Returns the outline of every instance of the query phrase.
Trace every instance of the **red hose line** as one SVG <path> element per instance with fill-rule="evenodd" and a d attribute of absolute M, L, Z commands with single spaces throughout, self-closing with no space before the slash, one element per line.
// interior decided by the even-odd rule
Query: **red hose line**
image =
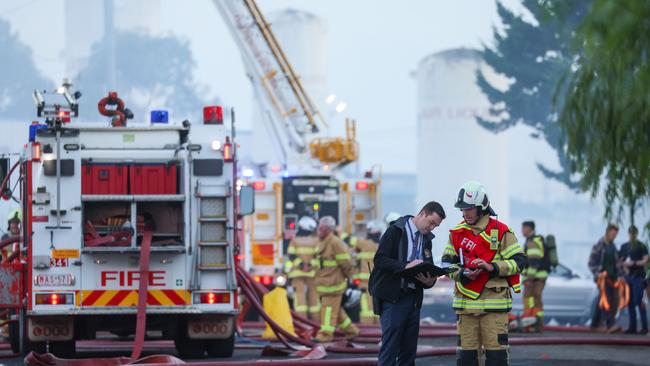
<path fill-rule="evenodd" d="M 612 338 L 590 337 L 524 337 L 510 339 L 509 344 L 512 345 L 601 345 L 624 346 L 650 346 L 650 338 Z"/>
<path fill-rule="evenodd" d="M 148 291 L 148 287 L 150 252 L 152 238 L 152 234 L 151 230 L 145 230 L 140 250 L 140 276 L 138 294 L 136 329 L 131 359 L 135 360 L 139 358 L 143 348 L 144 342 L 144 338 L 146 331 L 146 315 Z"/>
<path fill-rule="evenodd" d="M 248 366 L 252 364 L 268 364 L 279 365 L 300 366 L 313 366 L 316 364 L 324 366 L 373 366 L 377 365 L 377 358 L 355 358 L 353 359 L 323 359 L 317 360 L 305 359 L 283 360 L 262 360 L 255 362 L 248 361 L 214 362 L 193 362 L 188 365 L 195 366 Z M 171 366 L 174 364 L 137 364 L 140 366 Z"/>
<path fill-rule="evenodd" d="M 0 249 L 2 249 L 7 246 L 17 242 L 20 242 L 22 239 L 22 237 L 18 236 L 16 237 L 11 237 L 0 241 Z"/>
<path fill-rule="evenodd" d="M 269 291 L 266 287 L 254 280 L 251 274 L 246 271 L 243 268 L 239 267 L 237 269 L 240 276 L 247 279 L 253 288 L 260 298 Z M 292 310 L 291 312 L 292 318 L 315 329 L 320 329 L 320 324 L 309 319 L 308 319 Z M 335 330 L 335 335 L 339 336 L 343 336 L 345 334 L 339 330 Z"/>
<path fill-rule="evenodd" d="M 315 345 L 312 342 L 296 337 L 291 334 L 281 327 L 274 321 L 270 317 L 264 310 L 263 306 L 259 302 L 252 292 L 250 288 L 248 287 L 249 283 L 243 279 L 240 282 L 240 286 L 248 299 L 262 317 L 270 326 L 276 335 L 281 334 L 288 340 L 305 346 L 312 347 Z"/>
<path fill-rule="evenodd" d="M 19 166 L 21 162 L 19 161 L 14 164 L 6 175 L 1 184 L 0 185 L 0 194 L 2 194 L 5 190 L 5 188 L 14 170 Z"/>
<path fill-rule="evenodd" d="M 250 283 L 251 283 L 253 288 L 260 298 L 265 294 L 269 292 L 269 290 L 261 284 L 254 280 L 254 278 L 246 271 L 242 268 L 238 266 L 238 270 L 241 276 L 247 278 Z M 311 326 L 316 328 L 320 328 L 320 324 L 306 318 L 297 313 L 292 310 L 291 313 L 294 319 Z"/>

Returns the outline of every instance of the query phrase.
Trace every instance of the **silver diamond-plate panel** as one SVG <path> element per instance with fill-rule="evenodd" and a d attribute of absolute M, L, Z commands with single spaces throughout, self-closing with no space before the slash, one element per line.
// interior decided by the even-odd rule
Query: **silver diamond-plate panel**
<path fill-rule="evenodd" d="M 204 222 L 200 224 L 200 240 L 204 242 L 217 242 L 226 240 L 226 226 L 224 222 Z"/>
<path fill-rule="evenodd" d="M 20 283 L 21 279 L 20 272 L 11 264 L 2 264 L 0 267 L 0 304 L 3 306 L 18 306 L 21 302 Z"/>
<path fill-rule="evenodd" d="M 200 213 L 201 217 L 222 217 L 226 216 L 226 198 L 205 198 L 201 200 L 200 207 Z"/>
<path fill-rule="evenodd" d="M 226 266 L 227 264 L 226 247 L 207 247 L 203 246 L 205 247 L 201 247 L 200 262 L 201 266 L 207 266 L 205 267 L 214 266 Z"/>

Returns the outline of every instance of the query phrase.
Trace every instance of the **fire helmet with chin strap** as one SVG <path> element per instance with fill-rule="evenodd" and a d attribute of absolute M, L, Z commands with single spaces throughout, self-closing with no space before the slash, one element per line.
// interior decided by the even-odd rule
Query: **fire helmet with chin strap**
<path fill-rule="evenodd" d="M 479 207 L 483 212 L 487 212 L 492 216 L 496 216 L 495 212 L 491 207 L 487 193 L 483 185 L 477 181 L 468 181 L 463 185 L 459 191 L 457 199 L 454 207 L 458 208 L 462 210 L 474 207 Z"/>

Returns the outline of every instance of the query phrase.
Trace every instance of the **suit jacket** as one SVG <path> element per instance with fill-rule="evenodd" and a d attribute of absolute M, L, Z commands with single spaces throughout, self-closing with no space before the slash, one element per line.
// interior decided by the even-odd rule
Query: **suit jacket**
<path fill-rule="evenodd" d="M 408 233 L 405 225 L 412 216 L 408 215 L 402 217 L 391 223 L 385 233 L 381 237 L 378 248 L 373 260 L 374 266 L 370 276 L 368 287 L 373 298 L 375 314 L 381 315 L 381 305 L 384 301 L 396 303 L 403 294 L 401 290 L 406 289 L 406 284 L 401 277 L 395 273 L 404 269 L 407 263 L 408 245 Z M 422 246 L 423 250 L 422 260 L 433 264 L 433 259 L 431 254 L 433 234 L 429 233 L 423 236 L 423 242 Z M 416 304 L 419 309 L 422 303 L 424 285 L 417 281 L 415 291 L 417 298 Z"/>

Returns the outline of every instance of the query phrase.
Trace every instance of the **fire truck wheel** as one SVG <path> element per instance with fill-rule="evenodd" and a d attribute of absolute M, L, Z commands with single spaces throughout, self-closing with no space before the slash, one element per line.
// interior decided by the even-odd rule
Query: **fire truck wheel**
<path fill-rule="evenodd" d="M 50 342 L 49 348 L 49 352 L 60 358 L 73 358 L 76 353 L 76 343 L 75 339 L 70 341 L 66 341 Z"/>
<path fill-rule="evenodd" d="M 38 354 L 42 354 L 46 353 L 46 343 L 44 342 L 32 342 L 26 339 L 24 345 L 24 354 L 25 356 L 31 352 L 37 353 Z"/>
<path fill-rule="evenodd" d="M 207 341 L 206 348 L 207 353 L 210 357 L 223 358 L 231 357 L 234 351 L 235 343 L 234 332 L 230 337 L 225 339 L 209 340 Z"/>
<path fill-rule="evenodd" d="M 175 347 L 180 357 L 184 359 L 189 358 L 187 359 L 203 358 L 205 351 L 205 341 L 201 340 L 196 340 L 190 339 L 187 335 L 182 332 L 180 332 L 174 340 Z"/>

